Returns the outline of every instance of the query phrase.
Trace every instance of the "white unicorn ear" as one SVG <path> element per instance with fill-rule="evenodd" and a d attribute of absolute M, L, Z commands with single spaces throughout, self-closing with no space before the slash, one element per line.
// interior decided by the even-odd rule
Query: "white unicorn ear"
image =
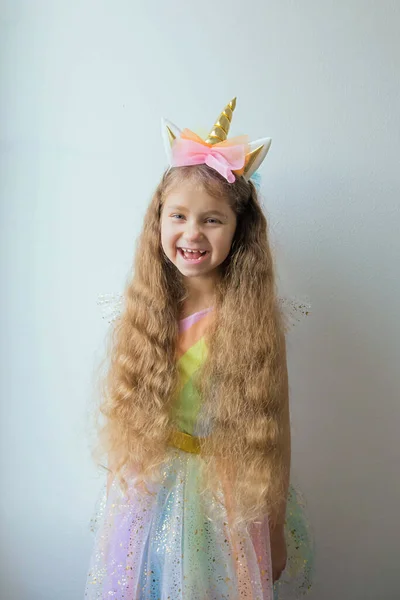
<path fill-rule="evenodd" d="M 162 117 L 161 124 L 162 130 L 162 134 L 165 150 L 167 157 L 169 165 L 171 165 L 172 161 L 172 154 L 171 150 L 172 144 L 175 139 L 181 135 L 181 130 L 175 125 L 171 122 L 163 118 Z"/>
<path fill-rule="evenodd" d="M 246 160 L 243 175 L 243 177 L 247 182 L 253 174 L 259 167 L 263 161 L 271 145 L 272 139 L 270 138 L 261 138 L 249 144 L 249 151 L 246 156 Z"/>

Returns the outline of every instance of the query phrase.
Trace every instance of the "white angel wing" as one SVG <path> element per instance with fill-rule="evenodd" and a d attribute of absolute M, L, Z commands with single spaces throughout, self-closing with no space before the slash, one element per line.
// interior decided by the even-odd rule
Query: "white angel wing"
<path fill-rule="evenodd" d="M 110 323 L 114 321 L 119 318 L 122 313 L 123 307 L 123 294 L 115 293 L 108 293 L 104 294 L 99 294 L 97 299 L 97 303 L 100 308 L 102 318 L 106 320 Z"/>
<path fill-rule="evenodd" d="M 311 305 L 308 298 L 286 297 L 280 297 L 278 298 L 283 314 L 286 333 L 290 332 L 292 328 L 305 319 L 311 313 Z"/>
<path fill-rule="evenodd" d="M 311 306 L 308 299 L 302 299 L 294 297 L 279 297 L 278 299 L 284 315 L 286 332 L 288 332 L 310 314 Z M 118 293 L 98 294 L 97 303 L 101 311 L 102 317 L 110 323 L 119 318 L 123 309 L 123 295 Z"/>

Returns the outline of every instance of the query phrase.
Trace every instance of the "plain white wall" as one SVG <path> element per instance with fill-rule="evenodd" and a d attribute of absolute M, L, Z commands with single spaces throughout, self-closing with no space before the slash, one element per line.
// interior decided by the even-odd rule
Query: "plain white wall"
<path fill-rule="evenodd" d="M 1 600 L 76 600 L 82 597 L 92 540 L 88 524 L 102 480 L 90 459 L 87 420 L 94 364 L 102 353 L 107 327 L 96 304 L 98 293 L 122 291 L 146 205 L 165 167 L 159 122 L 162 115 L 184 127 L 208 129 L 226 102 L 239 96 L 231 134 L 247 133 L 254 139 L 268 134 L 274 141 L 261 171 L 266 205 L 272 228 L 283 295 L 308 295 L 313 313 L 289 335 L 288 344 L 293 426 L 293 469 L 307 499 L 317 543 L 317 579 L 310 599 L 393 600 L 398 597 L 399 483 L 399 258 L 399 155 L 400 4 L 386 0 L 214 2 L 99 0 L 2 0 L 0 17 L 1 71 L 1 279 L 2 283 L 1 408 Z"/>

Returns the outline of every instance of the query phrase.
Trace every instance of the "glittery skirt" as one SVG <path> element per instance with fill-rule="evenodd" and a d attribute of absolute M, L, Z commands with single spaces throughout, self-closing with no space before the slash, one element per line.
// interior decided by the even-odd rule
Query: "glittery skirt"
<path fill-rule="evenodd" d="M 309 532 L 302 507 L 292 487 L 289 494 L 286 529 L 288 552 L 288 565 L 280 581 L 273 587 L 268 520 L 233 530 L 228 525 L 229 520 L 222 491 L 219 497 L 200 490 L 202 459 L 198 456 L 170 447 L 163 468 L 161 482 L 146 485 L 151 494 L 138 490 L 133 477 L 128 483 L 128 488 L 124 493 L 116 479 L 112 484 L 107 496 L 104 485 L 92 523 L 95 539 L 85 589 L 85 600 L 238 600 L 244 598 L 251 600 L 281 600 L 300 597 L 310 586 L 312 555 Z"/>

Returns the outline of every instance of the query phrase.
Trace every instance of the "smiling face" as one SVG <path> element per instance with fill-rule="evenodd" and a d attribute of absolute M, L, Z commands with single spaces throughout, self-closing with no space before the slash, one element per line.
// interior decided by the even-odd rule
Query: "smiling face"
<path fill-rule="evenodd" d="M 218 274 L 218 268 L 229 254 L 237 223 L 236 215 L 225 198 L 216 198 L 208 194 L 200 184 L 190 180 L 180 184 L 169 192 L 164 199 L 161 216 L 161 242 L 163 250 L 168 258 L 185 277 L 205 279 L 215 278 Z"/>

